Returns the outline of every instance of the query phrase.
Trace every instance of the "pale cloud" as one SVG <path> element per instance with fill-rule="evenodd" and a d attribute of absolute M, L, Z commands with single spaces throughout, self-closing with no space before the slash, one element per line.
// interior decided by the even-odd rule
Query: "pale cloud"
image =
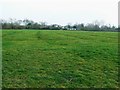
<path fill-rule="evenodd" d="M 97 19 L 98 20 L 103 20 L 107 23 L 108 23 L 112 24 L 117 25 L 118 13 L 117 7 L 118 0 L 1 0 L 0 3 L 0 5 L 2 9 L 2 13 L 0 16 L 1 17 L 6 19 L 12 17 L 10 18 L 22 19 L 26 18 L 31 19 L 38 21 L 43 20 L 41 21 L 46 21 L 50 23 L 67 24 L 68 22 L 75 23 L 77 22 L 80 23 L 82 22 L 87 23 L 91 22 Z"/>

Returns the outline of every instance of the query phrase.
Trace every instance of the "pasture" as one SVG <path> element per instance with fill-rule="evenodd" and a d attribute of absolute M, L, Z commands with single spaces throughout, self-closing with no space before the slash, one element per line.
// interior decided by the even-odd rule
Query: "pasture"
<path fill-rule="evenodd" d="M 5 88 L 88 88 L 92 87 L 99 88 L 117 88 L 118 86 L 118 33 L 116 32 L 98 32 L 76 31 L 65 31 L 61 30 L 57 31 L 53 30 L 3 30 L 2 33 L 2 58 L 3 86 Z"/>

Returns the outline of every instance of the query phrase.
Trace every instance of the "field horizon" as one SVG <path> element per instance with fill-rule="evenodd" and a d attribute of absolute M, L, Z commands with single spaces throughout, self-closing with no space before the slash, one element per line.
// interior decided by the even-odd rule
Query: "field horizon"
<path fill-rule="evenodd" d="M 74 31 L 56 30 L 58 31 L 52 30 L 2 30 L 2 46 L 3 68 L 2 73 L 3 71 L 3 76 L 2 87 L 5 88 L 92 88 L 90 87 L 97 88 L 118 88 L 118 62 L 119 64 L 118 57 L 118 32 L 114 32 L 82 31 Z"/>

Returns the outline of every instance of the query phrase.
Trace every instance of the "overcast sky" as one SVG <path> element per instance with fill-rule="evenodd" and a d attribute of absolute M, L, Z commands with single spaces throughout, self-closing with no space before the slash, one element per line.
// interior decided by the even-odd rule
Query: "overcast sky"
<path fill-rule="evenodd" d="M 37 21 L 44 21 L 49 23 L 47 24 L 55 24 L 53 23 L 64 25 L 64 24 L 73 23 L 71 24 L 78 23 L 90 23 L 96 20 L 100 21 L 104 21 L 107 25 L 109 22 L 112 26 L 113 25 L 117 26 L 118 24 L 118 1 L 120 0 L 0 0 L 0 9 L 1 13 L 0 14 L 0 18 L 5 19 L 11 18 L 22 19 L 31 19 Z"/>

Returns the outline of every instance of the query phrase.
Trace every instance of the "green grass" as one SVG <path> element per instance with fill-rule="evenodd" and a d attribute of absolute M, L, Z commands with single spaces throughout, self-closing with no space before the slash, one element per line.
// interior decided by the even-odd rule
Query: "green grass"
<path fill-rule="evenodd" d="M 2 88 L 2 30 L 0 30 L 0 88 Z"/>
<path fill-rule="evenodd" d="M 25 87 L 30 88 L 34 88 L 38 87 L 45 88 L 87 88 L 91 87 L 100 88 L 118 88 L 118 33 L 116 32 L 95 32 L 73 31 L 52 31 L 44 30 L 46 31 L 38 30 L 24 30 L 26 31 L 18 30 L 4 30 L 2 31 L 3 47 L 2 51 L 3 55 L 3 87 L 8 88 L 21 88 Z"/>

